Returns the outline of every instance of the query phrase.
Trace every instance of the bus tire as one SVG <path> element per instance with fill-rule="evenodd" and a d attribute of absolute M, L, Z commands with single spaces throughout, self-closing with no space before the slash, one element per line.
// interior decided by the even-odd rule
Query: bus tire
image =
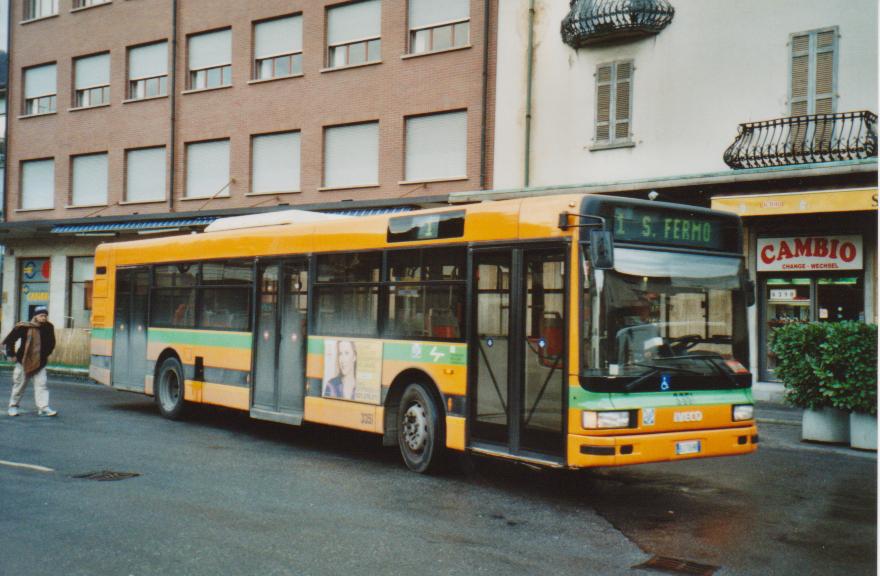
<path fill-rule="evenodd" d="M 442 466 L 444 443 L 442 422 L 437 403 L 426 385 L 419 382 L 413 382 L 406 387 L 401 397 L 398 412 L 398 440 L 399 448 L 405 464 L 411 470 L 418 473 L 430 473 L 438 471 Z"/>
<path fill-rule="evenodd" d="M 186 404 L 184 397 L 185 385 L 183 368 L 179 360 L 172 356 L 163 361 L 158 372 L 155 398 L 159 411 L 163 417 L 174 420 L 180 419 L 184 415 Z"/>

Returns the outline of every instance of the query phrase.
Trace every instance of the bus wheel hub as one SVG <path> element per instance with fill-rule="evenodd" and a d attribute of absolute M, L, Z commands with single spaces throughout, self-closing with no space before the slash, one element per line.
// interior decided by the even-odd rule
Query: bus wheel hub
<path fill-rule="evenodd" d="M 426 444 L 428 434 L 427 429 L 427 420 L 424 408 L 418 404 L 413 404 L 407 410 L 404 415 L 403 422 L 403 435 L 406 443 L 410 450 L 417 452 L 421 450 Z"/>

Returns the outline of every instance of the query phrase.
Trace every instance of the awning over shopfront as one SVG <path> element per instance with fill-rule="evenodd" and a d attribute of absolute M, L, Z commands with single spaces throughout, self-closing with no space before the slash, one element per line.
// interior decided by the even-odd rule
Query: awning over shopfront
<path fill-rule="evenodd" d="M 839 212 L 868 211 L 878 209 L 878 189 L 874 188 L 861 189 L 765 194 L 726 196 L 716 196 L 712 198 L 711 208 L 733 212 L 742 217 Z"/>
<path fill-rule="evenodd" d="M 111 222 L 88 224 L 64 225 L 57 225 L 52 228 L 51 233 L 56 234 L 73 234 L 151 230 L 171 229 L 192 226 L 205 226 L 216 220 L 214 216 L 201 217 L 182 219 L 148 220 L 143 221 Z"/>

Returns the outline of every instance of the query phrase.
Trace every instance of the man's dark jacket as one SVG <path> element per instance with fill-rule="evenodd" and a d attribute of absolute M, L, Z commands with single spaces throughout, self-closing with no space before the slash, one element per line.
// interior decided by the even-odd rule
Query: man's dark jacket
<path fill-rule="evenodd" d="M 22 363 L 29 324 L 25 323 L 20 323 L 9 333 L 2 343 L 5 347 L 7 357 L 15 357 L 18 363 Z M 40 325 L 39 329 L 40 333 L 40 364 L 38 370 L 46 366 L 49 356 L 54 349 L 56 344 L 53 325 L 48 321 Z"/>

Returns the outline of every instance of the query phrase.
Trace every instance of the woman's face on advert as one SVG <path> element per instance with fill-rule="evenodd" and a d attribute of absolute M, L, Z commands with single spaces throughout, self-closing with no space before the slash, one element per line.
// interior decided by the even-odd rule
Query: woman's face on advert
<path fill-rule="evenodd" d="M 356 359 L 356 354 L 353 343 L 347 341 L 342 341 L 339 343 L 338 354 L 338 360 L 340 372 L 343 375 L 353 375 Z"/>

